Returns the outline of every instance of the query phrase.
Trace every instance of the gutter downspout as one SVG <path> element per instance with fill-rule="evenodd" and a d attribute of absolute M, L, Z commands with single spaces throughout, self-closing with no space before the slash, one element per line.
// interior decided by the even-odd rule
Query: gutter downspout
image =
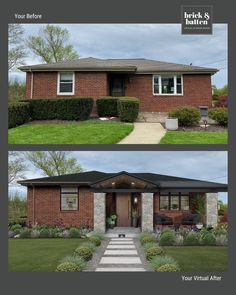
<path fill-rule="evenodd" d="M 33 88 L 34 78 L 32 70 L 30 68 L 31 78 L 30 93 L 30 99 L 34 98 L 33 97 Z"/>

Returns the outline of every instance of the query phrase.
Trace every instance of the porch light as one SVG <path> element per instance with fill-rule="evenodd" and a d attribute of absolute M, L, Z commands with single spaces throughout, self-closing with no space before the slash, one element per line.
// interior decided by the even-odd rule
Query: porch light
<path fill-rule="evenodd" d="M 131 182 L 131 185 L 134 186 L 136 184 L 133 182 Z"/>
<path fill-rule="evenodd" d="M 112 182 L 112 186 L 115 186 L 115 182 Z"/>
<path fill-rule="evenodd" d="M 134 199 L 134 203 L 137 204 L 138 202 L 138 198 L 136 196 Z"/>

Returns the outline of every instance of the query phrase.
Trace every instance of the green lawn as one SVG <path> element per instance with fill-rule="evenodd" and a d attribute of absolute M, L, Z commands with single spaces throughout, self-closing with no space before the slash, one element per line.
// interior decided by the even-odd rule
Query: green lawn
<path fill-rule="evenodd" d="M 203 132 L 193 131 L 168 131 L 165 136 L 161 139 L 160 143 L 163 144 L 227 144 L 228 136 L 227 132 L 209 132 L 201 131 Z"/>
<path fill-rule="evenodd" d="M 53 123 L 49 124 L 45 123 L 39 124 L 28 124 L 19 126 L 15 128 L 9 129 L 8 138 L 10 144 L 114 144 L 118 142 L 129 134 L 134 128 L 133 124 L 128 124 L 117 122 L 84 121 L 79 123 L 64 123 L 66 124 L 58 123 Z"/>
<path fill-rule="evenodd" d="M 59 260 L 63 258 L 64 256 L 72 254 L 75 249 L 78 245 L 82 243 L 82 240 L 78 239 L 9 239 L 8 250 L 8 259 L 9 271 L 16 272 L 48 271 L 54 271 L 57 265 Z"/>
<path fill-rule="evenodd" d="M 180 266 L 182 271 L 197 272 L 195 271 L 204 272 L 216 272 L 227 271 L 228 256 L 227 255 L 227 247 L 217 246 L 184 246 L 180 247 L 164 247 L 167 255 L 171 256 L 176 259 Z"/>

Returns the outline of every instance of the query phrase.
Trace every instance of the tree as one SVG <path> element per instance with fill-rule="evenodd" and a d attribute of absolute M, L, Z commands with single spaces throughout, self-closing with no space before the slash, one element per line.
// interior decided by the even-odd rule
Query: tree
<path fill-rule="evenodd" d="M 67 29 L 63 29 L 59 26 L 49 25 L 45 25 L 47 26 L 41 28 L 39 32 L 39 36 L 29 36 L 27 40 L 27 45 L 33 53 L 41 58 L 43 62 L 48 63 L 58 62 L 63 61 L 70 60 L 74 60 L 79 58 L 79 56 L 71 44 L 66 44 L 69 40 L 69 33 Z"/>
<path fill-rule="evenodd" d="M 59 151 L 36 151 L 34 152 L 25 152 L 26 159 L 35 167 L 40 170 L 45 176 L 55 176 L 72 173 L 78 173 L 83 171 L 83 169 L 77 162 L 76 158 L 70 157 L 70 153 L 69 152 Z"/>
<path fill-rule="evenodd" d="M 24 174 L 27 169 L 27 165 L 25 163 L 23 159 L 18 152 L 9 151 L 8 171 L 8 183 L 10 184 L 14 183 L 17 179 L 24 179 L 25 177 L 25 175 Z"/>
<path fill-rule="evenodd" d="M 24 31 L 21 24 L 9 24 L 8 29 L 8 46 L 9 44 L 8 53 L 8 69 L 11 70 L 15 69 L 18 66 L 24 63 L 24 59 L 26 55 L 24 46 L 23 44 L 24 40 L 23 35 L 24 37 Z"/>
<path fill-rule="evenodd" d="M 9 196 L 8 199 L 8 220 L 10 224 L 14 224 L 19 223 L 21 224 L 25 222 L 26 221 L 27 209 L 27 203 L 26 198 L 20 196 L 18 192 L 13 193 L 15 194 Z"/>

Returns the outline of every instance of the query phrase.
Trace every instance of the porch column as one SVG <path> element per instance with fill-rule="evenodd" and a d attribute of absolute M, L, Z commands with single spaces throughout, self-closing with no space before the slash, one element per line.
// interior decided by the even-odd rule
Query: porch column
<path fill-rule="evenodd" d="M 153 193 L 142 193 L 142 218 L 141 216 L 142 222 L 142 231 L 154 232 L 153 231 Z"/>
<path fill-rule="evenodd" d="M 206 193 L 206 225 L 209 226 L 215 227 L 217 226 L 218 218 L 218 193 Z"/>
<path fill-rule="evenodd" d="M 105 200 L 106 194 L 104 193 L 94 193 L 94 231 L 97 231 L 105 233 L 106 228 L 105 217 L 106 214 L 104 213 L 106 212 L 105 207 Z"/>

